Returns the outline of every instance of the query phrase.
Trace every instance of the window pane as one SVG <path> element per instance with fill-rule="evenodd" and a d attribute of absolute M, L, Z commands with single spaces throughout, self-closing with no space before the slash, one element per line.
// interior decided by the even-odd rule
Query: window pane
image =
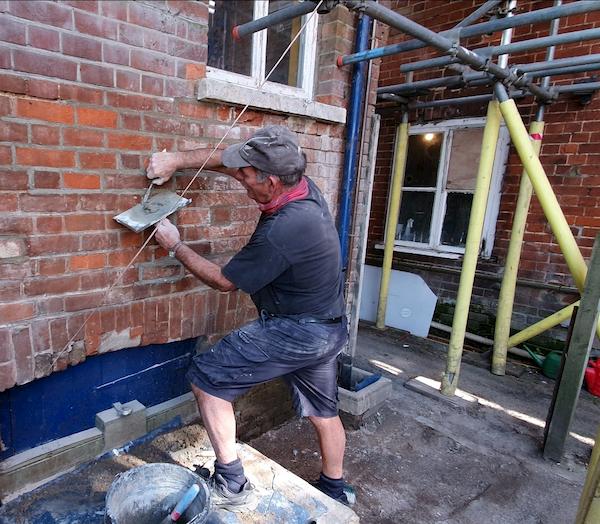
<path fill-rule="evenodd" d="M 423 133 L 425 134 L 409 135 L 408 153 L 404 185 L 406 187 L 427 187 L 436 188 L 437 175 L 443 137 L 443 133 Z"/>
<path fill-rule="evenodd" d="M 398 225 L 396 231 L 396 240 L 410 241 L 424 243 L 429 243 L 431 222 L 434 198 L 434 193 L 409 191 L 403 193 L 402 198 Z"/>
<path fill-rule="evenodd" d="M 458 129 L 453 132 L 452 145 L 447 178 L 447 189 L 455 189 L 474 190 L 479 163 L 483 133 L 483 128 Z"/>
<path fill-rule="evenodd" d="M 244 41 L 234 42 L 231 32 L 233 27 L 253 20 L 253 2 L 242 0 L 215 0 L 214 7 L 209 8 L 208 57 L 208 65 L 220 69 L 249 76 L 251 75 L 252 59 L 252 36 L 247 36 Z"/>
<path fill-rule="evenodd" d="M 446 211 L 443 224 L 441 239 L 441 244 L 459 247 L 464 247 L 466 243 L 466 239 L 473 196 L 472 194 L 457 193 L 449 193 L 447 196 Z"/>
<path fill-rule="evenodd" d="M 297 17 L 292 20 L 289 20 L 271 27 L 267 29 L 267 42 L 265 75 L 268 74 L 275 65 L 292 40 L 298 33 L 305 20 L 305 16 L 301 18 Z M 271 75 L 269 81 L 295 87 L 301 87 L 302 55 L 301 50 L 303 46 L 304 34 L 299 37 Z M 279 10 L 289 5 L 297 2 L 289 0 L 271 0 L 269 3 L 269 14 Z"/>

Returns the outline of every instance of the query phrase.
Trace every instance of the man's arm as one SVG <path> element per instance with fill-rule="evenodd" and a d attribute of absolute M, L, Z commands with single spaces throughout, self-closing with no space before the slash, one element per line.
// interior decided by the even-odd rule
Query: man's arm
<path fill-rule="evenodd" d="M 233 177 L 238 170 L 226 168 L 222 163 L 221 157 L 222 151 L 218 150 L 211 155 L 213 148 L 209 149 L 200 149 L 188 151 L 171 153 L 167 152 L 154 153 L 150 159 L 147 170 L 147 177 L 153 180 L 156 185 L 161 185 L 170 179 L 174 172 L 181 169 L 192 168 L 198 169 L 207 161 L 205 168 L 207 169 L 221 172 Z"/>
<path fill-rule="evenodd" d="M 181 241 L 179 232 L 175 226 L 167 219 L 163 219 L 157 226 L 156 239 L 161 246 L 167 250 L 175 252 L 175 257 L 193 274 L 204 283 L 211 287 L 220 291 L 226 292 L 235 291 L 238 287 L 234 284 L 223 275 L 219 266 L 199 255 Z"/>

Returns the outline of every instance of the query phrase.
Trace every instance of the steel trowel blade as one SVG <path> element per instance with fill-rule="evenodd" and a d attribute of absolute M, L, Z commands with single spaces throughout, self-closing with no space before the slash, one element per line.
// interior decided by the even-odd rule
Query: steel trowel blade
<path fill-rule="evenodd" d="M 173 213 L 177 210 L 190 204 L 191 200 L 180 196 L 172 192 L 160 192 L 152 196 L 144 203 L 138 204 L 126 211 L 115 216 L 114 220 L 135 232 L 141 232 Z"/>

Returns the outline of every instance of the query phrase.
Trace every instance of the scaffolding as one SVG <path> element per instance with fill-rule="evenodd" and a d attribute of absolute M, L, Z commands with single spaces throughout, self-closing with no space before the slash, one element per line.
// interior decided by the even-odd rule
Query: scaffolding
<path fill-rule="evenodd" d="M 535 192 L 579 292 L 583 292 L 588 268 L 538 156 L 543 135 L 545 107 L 564 93 L 589 94 L 600 88 L 600 82 L 583 82 L 570 85 L 551 86 L 551 77 L 600 70 L 600 54 L 554 60 L 554 46 L 600 38 L 600 29 L 588 29 L 558 34 L 561 18 L 600 10 L 600 1 L 579 1 L 564 5 L 558 0 L 550 7 L 522 14 L 513 14 L 517 1 L 487 1 L 453 28 L 437 33 L 372 0 L 330 0 L 319 9 L 330 9 L 340 3 L 414 38 L 400 43 L 338 57 L 337 63 L 339 67 L 431 46 L 444 56 L 401 64 L 398 71 L 409 74 L 406 83 L 378 88 L 379 100 L 392 101 L 401 108 L 402 120 L 399 124 L 387 219 L 377 322 L 379 328 L 385 327 L 385 316 L 395 237 L 394 233 L 398 218 L 407 153 L 409 130 L 408 111 L 414 109 L 488 101 L 488 108 L 476 184 L 471 211 L 446 365 L 440 392 L 453 396 L 457 387 L 467 324 L 496 147 L 500 125 L 504 121 L 523 166 L 523 171 L 499 301 L 491 372 L 498 375 L 505 374 L 507 349 L 569 319 L 578 302 L 510 337 L 510 326 L 524 230 L 531 197 Z M 415 99 L 441 87 L 462 88 L 472 86 L 488 87 L 491 93 L 421 102 Z M 512 28 L 550 21 L 549 36 L 511 43 Z M 412 72 L 446 66 L 467 66 L 471 70 L 427 80 L 413 81 Z M 514 100 L 533 95 L 538 105 L 536 115 L 527 132 Z M 465 38 L 503 31 L 500 44 L 470 50 L 461 44 Z M 547 49 L 544 61 L 534 63 L 509 65 L 509 55 L 535 49 Z M 269 16 L 236 29 L 239 34 L 247 34 L 269 26 L 276 17 Z M 290 17 L 316 3 L 310 0 L 289 8 Z M 487 22 L 473 24 L 489 11 L 497 11 L 499 15 Z M 600 335 L 600 325 L 596 322 L 596 330 Z M 278 21 L 286 14 L 279 12 Z"/>

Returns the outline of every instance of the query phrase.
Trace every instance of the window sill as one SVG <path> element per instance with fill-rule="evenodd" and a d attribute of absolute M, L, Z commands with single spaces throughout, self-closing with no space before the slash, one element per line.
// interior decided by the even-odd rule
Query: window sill
<path fill-rule="evenodd" d="M 453 259 L 457 260 L 463 257 L 463 253 L 447 252 L 437 251 L 433 250 L 429 250 L 396 245 L 394 248 L 394 252 L 400 252 L 405 253 L 416 254 L 431 257 L 443 258 L 448 259 Z M 375 249 L 383 250 L 385 246 L 381 243 L 374 245 Z"/>
<path fill-rule="evenodd" d="M 239 105 L 245 105 L 249 103 L 251 108 L 264 109 L 272 112 L 293 114 L 310 117 L 316 120 L 341 124 L 346 122 L 346 109 L 288 95 L 281 95 L 263 92 L 250 87 L 211 78 L 204 78 L 199 81 L 197 96 L 197 100 L 223 102 Z"/>

